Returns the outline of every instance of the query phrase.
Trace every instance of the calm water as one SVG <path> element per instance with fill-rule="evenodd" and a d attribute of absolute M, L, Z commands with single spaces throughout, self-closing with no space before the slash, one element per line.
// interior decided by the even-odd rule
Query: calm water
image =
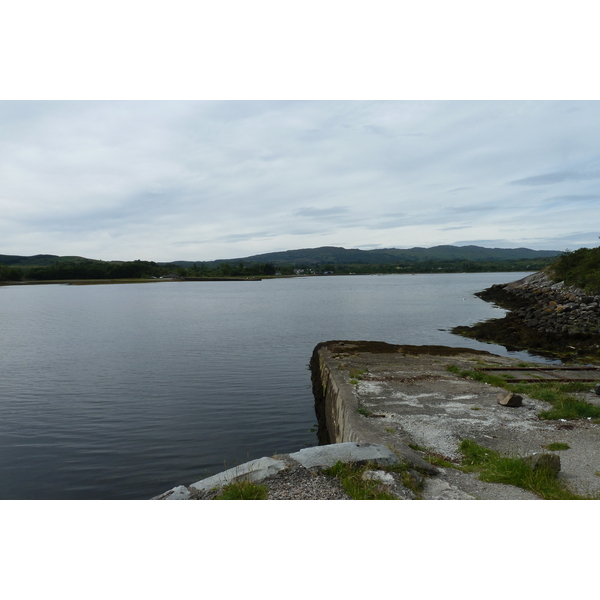
<path fill-rule="evenodd" d="M 315 344 L 332 339 L 360 339 L 412 344 L 438 344 L 485 349 L 502 355 L 529 357 L 524 353 L 507 353 L 502 347 L 475 342 L 440 330 L 504 315 L 503 311 L 474 297 L 473 293 L 493 284 L 516 280 L 526 273 L 330 277 L 269 280 L 258 282 L 192 282 L 125 285 L 0 287 L 0 499 L 144 499 L 260 456 L 293 451 L 316 444 L 315 419 L 308 364 Z"/>

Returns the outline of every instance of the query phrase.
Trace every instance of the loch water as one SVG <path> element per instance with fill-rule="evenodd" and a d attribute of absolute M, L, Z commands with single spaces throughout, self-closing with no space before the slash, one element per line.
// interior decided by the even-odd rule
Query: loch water
<path fill-rule="evenodd" d="M 174 282 L 122 285 L 48 285 L 0 287 L 0 499 L 147 499 L 180 484 L 188 484 L 254 458 L 289 452 L 317 444 L 315 415 L 308 362 L 317 343 L 337 339 L 375 340 L 401 344 L 436 344 L 487 350 L 502 355 L 533 359 L 530 355 L 452 335 L 450 328 L 504 315 L 504 311 L 473 296 L 490 285 L 519 279 L 528 273 L 467 274 L 299 277 L 258 281 Z"/>

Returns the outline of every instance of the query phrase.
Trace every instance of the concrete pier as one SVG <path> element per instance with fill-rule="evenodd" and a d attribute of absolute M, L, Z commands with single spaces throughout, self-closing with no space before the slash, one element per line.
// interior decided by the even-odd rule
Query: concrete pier
<path fill-rule="evenodd" d="M 358 440 L 382 444 L 392 449 L 405 461 L 421 468 L 424 454 L 408 447 L 420 447 L 454 461 L 460 460 L 459 445 L 462 439 L 472 439 L 480 445 L 509 456 L 525 456 L 546 452 L 544 446 L 558 442 L 568 444 L 568 450 L 558 452 L 562 466 L 560 475 L 574 492 L 587 495 L 600 494 L 600 425 L 589 419 L 568 420 L 541 420 L 537 414 L 552 407 L 548 403 L 525 396 L 518 407 L 499 404 L 499 397 L 505 390 L 470 379 L 463 378 L 448 370 L 449 365 L 464 370 L 489 367 L 506 369 L 507 374 L 522 365 L 521 361 L 471 349 L 436 346 L 407 346 L 358 341 L 332 341 L 317 345 L 312 358 L 313 387 L 322 443 L 335 443 Z M 438 469 L 437 477 L 477 498 L 534 497 L 523 491 L 497 484 L 484 484 L 472 475 L 449 469 Z M 589 393 L 579 394 L 588 403 L 600 405 L 600 397 L 594 393 L 594 383 L 590 383 Z M 589 377 L 589 373 L 581 373 L 580 378 Z"/>
<path fill-rule="evenodd" d="M 320 446 L 300 450 L 292 454 L 257 459 L 187 486 L 181 485 L 160 495 L 155 499 L 208 499 L 207 494 L 230 483 L 244 479 L 266 483 L 288 477 L 289 488 L 315 476 L 325 486 L 322 470 L 338 461 L 358 464 L 403 465 L 423 481 L 421 490 L 416 494 L 404 488 L 398 475 L 377 472 L 381 482 L 390 479 L 399 499 L 473 500 L 478 499 L 540 499 L 533 493 L 514 486 L 480 481 L 476 473 L 466 473 L 447 464 L 460 462 L 459 444 L 466 439 L 505 455 L 535 458 L 547 453 L 546 446 L 557 443 L 565 444 L 568 449 L 553 452 L 555 464 L 560 465 L 558 476 L 577 494 L 594 497 L 600 494 L 600 424 L 591 419 L 565 420 L 541 420 L 538 413 L 551 408 L 549 404 L 524 395 L 507 399 L 506 390 L 458 375 L 455 370 L 500 369 L 507 377 L 524 376 L 521 361 L 476 350 L 438 346 L 413 346 L 361 341 L 329 341 L 316 346 L 311 361 L 311 368 Z M 587 402 L 600 406 L 600 397 L 594 391 L 596 383 L 590 382 L 589 391 L 578 395 Z M 544 377 L 543 371 L 529 371 L 532 382 Z M 574 370 L 569 376 L 584 379 L 591 374 Z M 431 456 L 447 462 L 442 468 Z M 527 363 L 531 367 L 548 367 L 539 363 Z M 591 373 L 600 380 L 600 372 Z M 313 499 L 296 495 L 291 498 Z"/>

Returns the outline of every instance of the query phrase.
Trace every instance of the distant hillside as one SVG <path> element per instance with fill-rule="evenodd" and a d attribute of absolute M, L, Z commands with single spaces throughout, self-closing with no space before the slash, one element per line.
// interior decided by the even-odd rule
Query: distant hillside
<path fill-rule="evenodd" d="M 461 246 L 442 245 L 429 248 L 416 247 L 409 249 L 399 249 L 395 248 L 370 250 L 348 249 L 340 247 L 324 247 L 309 249 L 292 250 L 248 256 L 243 258 L 225 259 L 210 261 L 204 264 L 218 264 L 223 262 L 234 263 L 270 263 L 276 266 L 293 265 L 317 265 L 321 264 L 342 265 L 364 265 L 409 263 L 425 261 L 452 261 L 456 260 L 479 261 L 497 261 L 550 258 L 558 255 L 562 252 L 549 250 L 539 251 L 523 248 L 512 249 L 488 248 L 473 246 Z M 194 265 L 194 261 L 173 261 L 173 263 L 186 268 Z"/>
<path fill-rule="evenodd" d="M 180 277 L 247 277 L 281 275 L 290 275 L 297 271 L 309 274 L 432 273 L 512 271 L 538 271 L 548 266 L 562 252 L 556 251 L 537 251 L 525 248 L 507 249 L 447 245 L 428 248 L 360 250 L 337 247 L 326 247 L 260 254 L 242 258 L 211 261 L 177 261 L 169 263 L 159 263 L 144 261 L 103 261 L 74 256 L 60 256 L 45 254 L 32 256 L 0 255 L 0 280 L 32 280 L 80 279 L 132 277 L 159 277 L 176 270 Z"/>
<path fill-rule="evenodd" d="M 43 254 L 31 256 L 5 255 L 0 254 L 0 264 L 3 264 L 15 267 L 31 267 L 46 266 L 59 263 L 73 263 L 88 262 L 94 260 L 76 256 L 59 256 L 47 254 Z"/>

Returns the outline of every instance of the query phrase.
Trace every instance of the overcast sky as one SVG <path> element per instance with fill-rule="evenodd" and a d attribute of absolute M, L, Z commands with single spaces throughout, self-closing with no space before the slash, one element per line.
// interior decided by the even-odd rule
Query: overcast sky
<path fill-rule="evenodd" d="M 600 230 L 600 101 L 161 101 L 1 101 L 0 106 L 0 254 L 38 254 L 77 255 L 107 260 L 205 260 L 240 257 L 266 252 L 330 245 L 349 248 L 426 247 L 445 244 L 561 250 L 598 245 Z"/>

